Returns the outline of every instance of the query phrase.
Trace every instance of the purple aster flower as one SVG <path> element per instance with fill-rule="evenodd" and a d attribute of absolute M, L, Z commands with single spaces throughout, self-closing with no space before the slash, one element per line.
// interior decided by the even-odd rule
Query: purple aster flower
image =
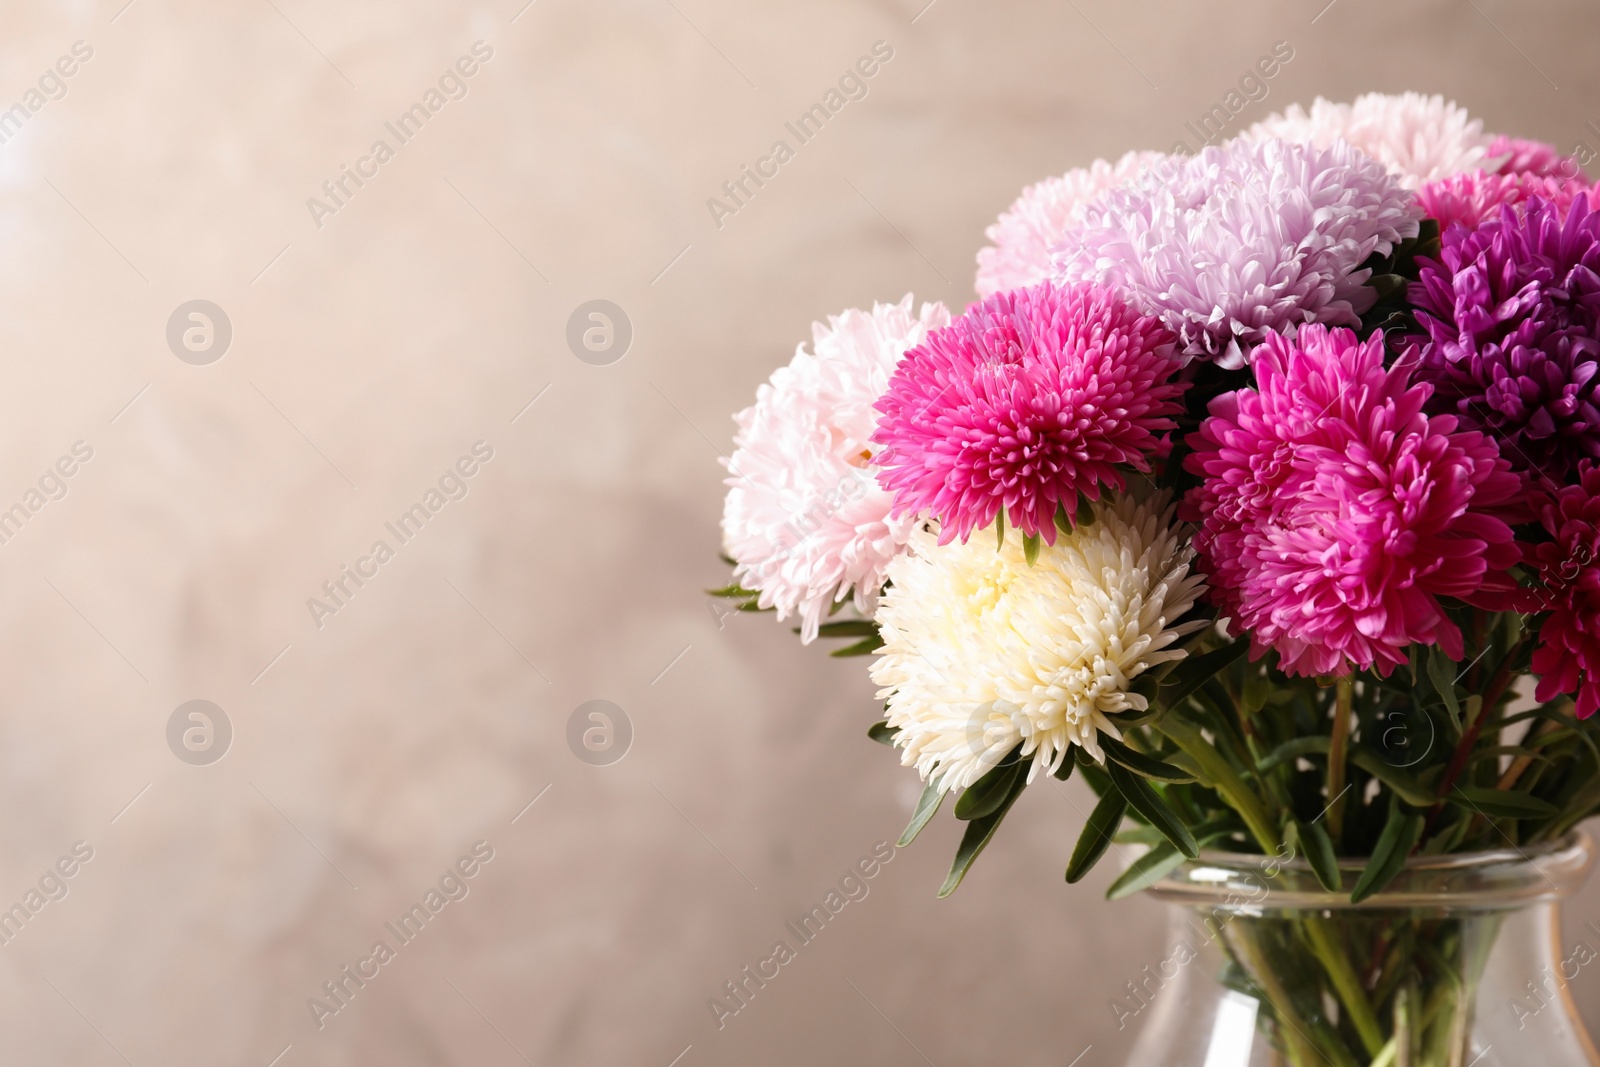
<path fill-rule="evenodd" d="M 1444 233 L 1439 261 L 1422 259 L 1419 279 L 1409 291 L 1427 337 L 1418 339 L 1419 379 L 1435 385 L 1430 410 L 1458 415 L 1463 428 L 1483 430 L 1498 440 L 1504 455 L 1518 471 L 1544 472 L 1560 481 L 1571 480 L 1581 459 L 1600 459 L 1600 402 L 1595 398 L 1600 357 L 1600 213 L 1591 212 L 1588 197 L 1578 197 L 1565 215 L 1556 205 L 1535 196 L 1516 209 L 1509 206 L 1475 231 L 1453 226 Z"/>

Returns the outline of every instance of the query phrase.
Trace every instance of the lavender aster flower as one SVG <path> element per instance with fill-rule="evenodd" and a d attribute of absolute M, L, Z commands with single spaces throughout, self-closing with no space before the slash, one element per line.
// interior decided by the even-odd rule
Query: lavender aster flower
<path fill-rule="evenodd" d="M 1422 209 L 1384 165 L 1340 140 L 1324 148 L 1269 140 L 1210 147 L 1191 157 L 1174 156 L 1149 167 L 1134 181 L 1107 192 L 1089 205 L 1053 255 L 1058 282 L 1087 281 L 1122 289 L 1141 312 L 1156 316 L 1179 337 L 1181 352 L 1235 369 L 1245 364 L 1244 351 L 1274 333 L 1290 334 L 1303 324 L 1356 325 L 1377 298 L 1359 265 L 1375 251 L 1387 254 L 1399 240 L 1417 234 Z"/>
<path fill-rule="evenodd" d="M 1499 440 L 1504 455 L 1517 470 L 1545 472 L 1561 482 L 1572 479 L 1582 458 L 1600 459 L 1600 400 L 1596 396 L 1600 356 L 1600 213 L 1592 212 L 1587 197 L 1578 197 L 1565 215 L 1556 205 L 1537 197 L 1524 202 L 1521 212 L 1509 206 L 1474 232 L 1457 226 L 1445 231 L 1439 262 L 1423 259 L 1419 278 L 1409 292 L 1427 336 L 1421 340 L 1419 378 L 1435 385 L 1431 409 L 1458 415 L 1463 427 L 1482 430 Z"/>

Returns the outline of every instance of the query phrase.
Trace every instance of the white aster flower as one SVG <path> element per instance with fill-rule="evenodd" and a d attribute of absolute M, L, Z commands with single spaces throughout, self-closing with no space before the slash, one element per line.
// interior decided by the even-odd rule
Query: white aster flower
<path fill-rule="evenodd" d="M 1296 104 L 1255 124 L 1240 136 L 1247 140 L 1278 139 L 1327 147 L 1340 138 L 1383 163 L 1407 188 L 1416 189 L 1427 182 L 1483 167 L 1493 138 L 1483 132 L 1481 120 L 1473 119 L 1467 111 L 1439 95 L 1426 96 L 1409 91 L 1398 95 L 1368 93 L 1349 104 L 1331 102 L 1318 96 L 1309 111 Z"/>
<path fill-rule="evenodd" d="M 730 473 L 723 520 L 724 547 L 736 563 L 735 581 L 759 593 L 760 606 L 776 608 L 780 620 L 798 612 L 804 642 L 812 641 L 830 604 L 853 595 L 857 610 L 871 613 L 889 561 L 903 549 L 915 520 L 889 516 L 893 497 L 877 485 L 871 440 L 878 418 L 871 405 L 886 391 L 890 375 L 905 351 L 921 342 L 930 330 L 948 325 L 949 313 L 941 303 L 926 303 L 915 313 L 910 293 L 897 304 L 878 304 L 869 312 L 853 308 L 813 326 L 813 353 L 800 344 L 790 364 L 777 370 L 758 390 L 756 403 L 735 416 L 738 425 L 733 456 L 724 462 Z"/>
<path fill-rule="evenodd" d="M 1105 190 L 1127 181 L 1148 165 L 1164 158 L 1162 153 L 1141 151 L 1125 153 L 1114 165 L 1101 158 L 1085 168 L 1076 168 L 1028 186 L 1002 215 L 985 230 L 985 236 L 995 244 L 977 252 L 978 271 L 974 288 L 982 299 L 998 292 L 1032 285 L 1051 276 L 1050 253 L 1076 219 L 1081 208 Z"/>
<path fill-rule="evenodd" d="M 1129 690 L 1130 682 L 1155 664 L 1185 658 L 1178 639 L 1207 626 L 1206 620 L 1181 622 L 1204 588 L 1201 576 L 1189 573 L 1194 551 L 1172 522 L 1173 510 L 1163 492 L 1141 502 L 1131 496 L 1108 496 L 1094 505 L 1094 521 L 1041 547 L 1035 565 L 1027 565 L 1020 536 L 1011 535 L 998 552 L 991 538 L 979 536 L 938 546 L 936 533 L 922 526 L 913 534 L 910 551 L 888 566 L 890 584 L 876 615 L 885 643 L 871 667 L 904 763 L 944 790 L 969 787 L 1020 744 L 1022 758 L 1032 760 L 1028 778 L 1057 770 L 1076 744 L 1103 763 L 1099 731 L 1121 737 L 1110 715 L 1147 708 L 1146 698 Z"/>

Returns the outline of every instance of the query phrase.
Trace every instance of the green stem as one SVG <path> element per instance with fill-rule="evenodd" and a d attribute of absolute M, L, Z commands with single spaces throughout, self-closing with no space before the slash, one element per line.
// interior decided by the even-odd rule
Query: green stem
<path fill-rule="evenodd" d="M 1341 1003 L 1358 1033 L 1369 1056 L 1377 1056 L 1384 1043 L 1381 1028 L 1366 993 L 1343 945 L 1335 938 L 1328 921 L 1320 918 L 1306 919 L 1305 929 L 1313 951 L 1327 973 L 1339 995 Z"/>
<path fill-rule="evenodd" d="M 1328 763 L 1327 794 L 1329 798 L 1329 808 L 1326 816 L 1328 834 L 1337 847 L 1342 838 L 1347 749 L 1351 726 L 1353 698 L 1353 678 L 1347 674 L 1336 679 L 1336 696 Z"/>
<path fill-rule="evenodd" d="M 1280 1029 L 1291 1060 L 1296 1067 L 1321 1067 L 1330 1062 L 1336 1067 L 1360 1067 L 1338 1039 L 1327 1040 L 1321 1045 L 1315 1043 L 1307 1032 L 1312 1026 L 1295 1012 L 1289 993 L 1249 932 L 1241 932 L 1237 937 L 1229 939 L 1230 945 L 1242 958 L 1240 962 L 1251 975 L 1280 1022 Z"/>
<path fill-rule="evenodd" d="M 1259 798 L 1212 745 L 1207 744 L 1197 727 L 1170 714 L 1152 725 L 1170 739 L 1196 763 L 1209 782 L 1238 813 L 1263 850 L 1269 854 L 1277 852 L 1281 844 L 1281 837 L 1266 813 Z"/>

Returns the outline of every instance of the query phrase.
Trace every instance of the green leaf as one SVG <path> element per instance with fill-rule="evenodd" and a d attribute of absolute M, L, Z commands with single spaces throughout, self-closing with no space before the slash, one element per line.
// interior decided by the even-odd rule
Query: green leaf
<path fill-rule="evenodd" d="M 1101 858 L 1112 843 L 1125 814 L 1127 802 L 1119 792 L 1113 790 L 1103 797 L 1090 815 L 1079 837 L 1066 870 L 1065 880 L 1071 884 L 1080 881 Z"/>
<path fill-rule="evenodd" d="M 1093 524 L 1095 515 L 1092 503 L 1086 495 L 1080 491 L 1078 504 L 1076 512 L 1076 525 L 1080 527 L 1086 527 Z"/>
<path fill-rule="evenodd" d="M 1108 758 L 1125 768 L 1145 778 L 1165 783 L 1184 784 L 1195 781 L 1196 776 L 1172 764 L 1136 751 L 1102 732 L 1100 742 Z"/>
<path fill-rule="evenodd" d="M 1036 564 L 1040 552 L 1041 540 L 1040 534 L 1024 535 L 1023 544 L 1025 562 L 1030 568 Z"/>
<path fill-rule="evenodd" d="M 1060 766 L 1053 772 L 1053 776 L 1060 781 L 1066 781 L 1071 778 L 1076 761 L 1072 753 L 1069 751 L 1062 760 Z"/>
<path fill-rule="evenodd" d="M 1111 761 L 1105 768 L 1116 788 L 1126 799 L 1129 805 L 1150 824 L 1162 832 L 1165 837 L 1188 858 L 1198 857 L 1199 845 L 1189 829 L 1147 782 L 1116 763 Z"/>
<path fill-rule="evenodd" d="M 1058 530 L 1063 533 L 1070 534 L 1073 532 L 1073 525 L 1071 517 L 1067 513 L 1064 502 L 1059 502 L 1055 517 L 1055 523 Z"/>
<path fill-rule="evenodd" d="M 879 632 L 877 624 L 870 620 L 855 619 L 821 624 L 818 629 L 818 637 L 825 638 L 864 637 L 875 635 Z"/>
<path fill-rule="evenodd" d="M 1288 764 L 1301 757 L 1314 754 L 1326 755 L 1330 751 L 1331 739 L 1326 736 L 1307 736 L 1293 739 L 1277 747 L 1259 762 L 1258 769 L 1262 774 L 1284 764 Z"/>
<path fill-rule="evenodd" d="M 1227 645 L 1199 656 L 1191 656 L 1181 661 L 1166 677 L 1158 693 L 1159 702 L 1164 707 L 1171 708 L 1180 704 L 1223 669 L 1231 664 L 1248 651 L 1249 639 L 1242 637 Z"/>
<path fill-rule="evenodd" d="M 954 814 L 959 820 L 968 821 L 992 814 L 1005 801 L 1012 791 L 1017 778 L 1023 773 L 1024 765 L 1019 758 L 994 767 L 961 793 L 954 807 Z"/>
<path fill-rule="evenodd" d="M 746 599 L 758 596 L 758 591 L 746 589 L 736 583 L 716 589 L 705 590 L 707 595 L 716 597 Z"/>
<path fill-rule="evenodd" d="M 884 646 L 884 640 L 877 633 L 858 642 L 842 648 L 836 649 L 829 653 L 831 657 L 840 658 L 867 655 Z"/>
<path fill-rule="evenodd" d="M 997 513 L 996 518 L 997 544 L 997 551 L 1003 548 L 1005 529 L 1005 508 L 1002 506 Z"/>
<path fill-rule="evenodd" d="M 970 821 L 946 879 L 938 894 L 939 898 L 947 897 L 956 889 L 973 863 L 986 846 L 1014 802 L 1021 794 L 1026 783 L 1025 776 L 1019 776 L 1015 781 L 1012 789 L 997 809 L 990 814 Z"/>
<path fill-rule="evenodd" d="M 1169 843 L 1164 843 L 1152 849 L 1136 861 L 1107 888 L 1106 899 L 1117 900 L 1148 888 L 1155 884 L 1182 864 L 1186 857 Z"/>
<path fill-rule="evenodd" d="M 892 746 L 898 730 L 889 726 L 887 720 L 882 720 L 869 726 L 868 737 L 881 744 Z"/>
<path fill-rule="evenodd" d="M 1320 822 L 1306 823 L 1296 819 L 1292 823 L 1307 860 L 1320 884 L 1329 892 L 1338 892 L 1342 885 L 1337 855 L 1332 840 Z"/>
<path fill-rule="evenodd" d="M 1522 792 L 1458 785 L 1445 799 L 1459 806 L 1488 816 L 1514 818 L 1536 818 L 1552 816 L 1558 813 L 1557 807 L 1544 800 Z"/>
<path fill-rule="evenodd" d="M 1454 721 L 1460 723 L 1462 719 L 1461 711 L 1455 688 L 1455 678 L 1457 674 L 1457 664 L 1446 655 L 1442 650 L 1435 646 L 1429 650 L 1427 666 L 1428 677 L 1435 690 L 1444 701 Z"/>
<path fill-rule="evenodd" d="M 1398 875 L 1411 851 L 1420 838 L 1425 826 L 1425 818 L 1419 814 L 1407 814 L 1398 803 L 1392 803 L 1387 822 L 1351 895 L 1351 903 L 1358 903 L 1382 890 Z"/>
<path fill-rule="evenodd" d="M 1364 747 L 1354 747 L 1349 757 L 1350 762 L 1361 768 L 1386 785 L 1401 799 L 1414 806 L 1431 807 L 1436 801 L 1434 794 L 1405 771 L 1385 763 L 1378 754 Z"/>
<path fill-rule="evenodd" d="M 939 790 L 930 782 L 925 787 L 915 807 L 909 824 L 897 842 L 897 847 L 903 848 L 910 845 L 933 816 L 942 803 L 945 793 Z"/>

